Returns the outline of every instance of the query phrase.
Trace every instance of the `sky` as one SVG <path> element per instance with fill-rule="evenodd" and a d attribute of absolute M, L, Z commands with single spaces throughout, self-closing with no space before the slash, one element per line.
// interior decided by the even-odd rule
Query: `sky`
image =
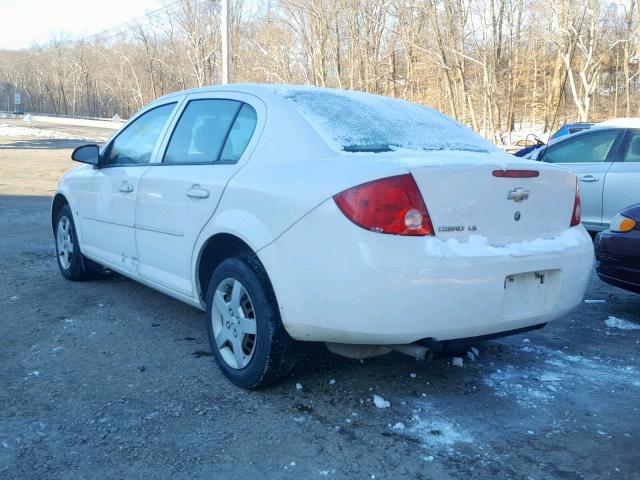
<path fill-rule="evenodd" d="M 30 47 L 34 42 L 43 43 L 54 34 L 58 35 L 64 33 L 66 37 L 74 39 L 97 33 L 141 16 L 162 6 L 168 2 L 160 0 L 0 0 L 0 49 L 20 49 Z"/>

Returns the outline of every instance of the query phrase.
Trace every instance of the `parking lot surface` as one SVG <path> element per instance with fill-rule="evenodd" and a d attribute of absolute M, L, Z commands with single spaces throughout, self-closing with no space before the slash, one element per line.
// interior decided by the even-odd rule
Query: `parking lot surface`
<path fill-rule="evenodd" d="M 80 143 L 69 136 L 104 139 L 109 132 L 82 128 L 65 130 L 64 138 L 0 138 L 0 353 L 0 479 L 152 478 L 157 479 L 259 478 L 578 479 L 640 479 L 640 297 L 606 285 L 593 276 L 583 305 L 542 330 L 476 345 L 478 355 L 461 356 L 463 363 L 443 355 L 426 362 L 395 354 L 359 361 L 332 356 L 322 345 L 301 345 L 301 361 L 287 380 L 274 388 L 249 392 L 234 387 L 220 374 L 209 352 L 203 313 L 116 274 L 79 284 L 64 280 L 57 270 L 49 213 L 50 198 L 60 174 L 75 165 L 69 159 L 70 147 Z M 372 396 L 379 395 L 390 403 L 388 408 L 376 408 Z"/>

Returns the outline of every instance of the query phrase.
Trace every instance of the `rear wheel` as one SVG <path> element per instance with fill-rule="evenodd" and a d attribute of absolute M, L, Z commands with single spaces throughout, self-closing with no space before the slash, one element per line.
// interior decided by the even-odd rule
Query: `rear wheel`
<path fill-rule="evenodd" d="M 72 214 L 68 205 L 64 205 L 58 213 L 55 225 L 55 229 L 56 251 L 57 261 L 60 271 L 64 277 L 70 280 L 75 281 L 86 279 L 88 275 L 79 246 Z"/>
<path fill-rule="evenodd" d="M 294 342 L 283 327 L 272 287 L 262 265 L 254 258 L 229 258 L 221 263 L 212 274 L 207 295 L 207 312 L 209 340 L 218 365 L 225 375 L 235 384 L 243 388 L 255 388 L 275 383 L 286 375 L 292 367 Z"/>

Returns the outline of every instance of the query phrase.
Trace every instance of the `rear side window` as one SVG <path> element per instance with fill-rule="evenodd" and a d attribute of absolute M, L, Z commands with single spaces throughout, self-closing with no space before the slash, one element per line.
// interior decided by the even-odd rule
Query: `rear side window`
<path fill-rule="evenodd" d="M 256 113 L 252 106 L 244 103 L 230 131 L 218 163 L 232 164 L 237 163 L 247 146 L 252 137 L 256 124 Z"/>
<path fill-rule="evenodd" d="M 190 101 L 185 108 L 172 134 L 163 159 L 164 164 L 210 164 L 219 163 L 232 164 L 237 162 L 251 138 L 255 125 L 255 112 L 252 107 L 239 101 L 220 99 L 203 99 Z"/>
<path fill-rule="evenodd" d="M 622 160 L 625 162 L 640 162 L 640 131 L 635 131 L 630 134 L 630 136 L 626 152 Z"/>
<path fill-rule="evenodd" d="M 614 144 L 619 132 L 615 130 L 606 130 L 608 131 L 592 132 L 571 138 L 549 147 L 544 154 L 543 161 L 551 163 L 584 163 L 605 162 Z"/>
<path fill-rule="evenodd" d="M 127 165 L 144 165 L 149 162 L 155 146 L 176 104 L 172 103 L 155 108 L 144 113 L 127 126 L 114 140 L 108 148 L 102 166 Z"/>

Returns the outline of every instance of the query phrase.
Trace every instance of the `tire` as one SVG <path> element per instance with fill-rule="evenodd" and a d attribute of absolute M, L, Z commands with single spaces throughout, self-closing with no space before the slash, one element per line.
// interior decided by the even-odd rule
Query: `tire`
<path fill-rule="evenodd" d="M 209 341 L 217 364 L 227 378 L 237 386 L 247 389 L 263 387 L 277 382 L 289 373 L 293 365 L 293 354 L 295 342 L 287 333 L 282 323 L 272 286 L 264 269 L 257 258 L 233 257 L 223 261 L 214 271 L 210 280 L 207 295 L 207 320 Z"/>
<path fill-rule="evenodd" d="M 56 250 L 56 255 L 58 266 L 62 275 L 67 279 L 73 281 L 80 281 L 88 278 L 89 273 L 85 266 L 85 262 L 78 243 L 76 231 L 71 210 L 68 205 L 64 205 L 59 211 L 55 223 L 54 235 Z"/>

